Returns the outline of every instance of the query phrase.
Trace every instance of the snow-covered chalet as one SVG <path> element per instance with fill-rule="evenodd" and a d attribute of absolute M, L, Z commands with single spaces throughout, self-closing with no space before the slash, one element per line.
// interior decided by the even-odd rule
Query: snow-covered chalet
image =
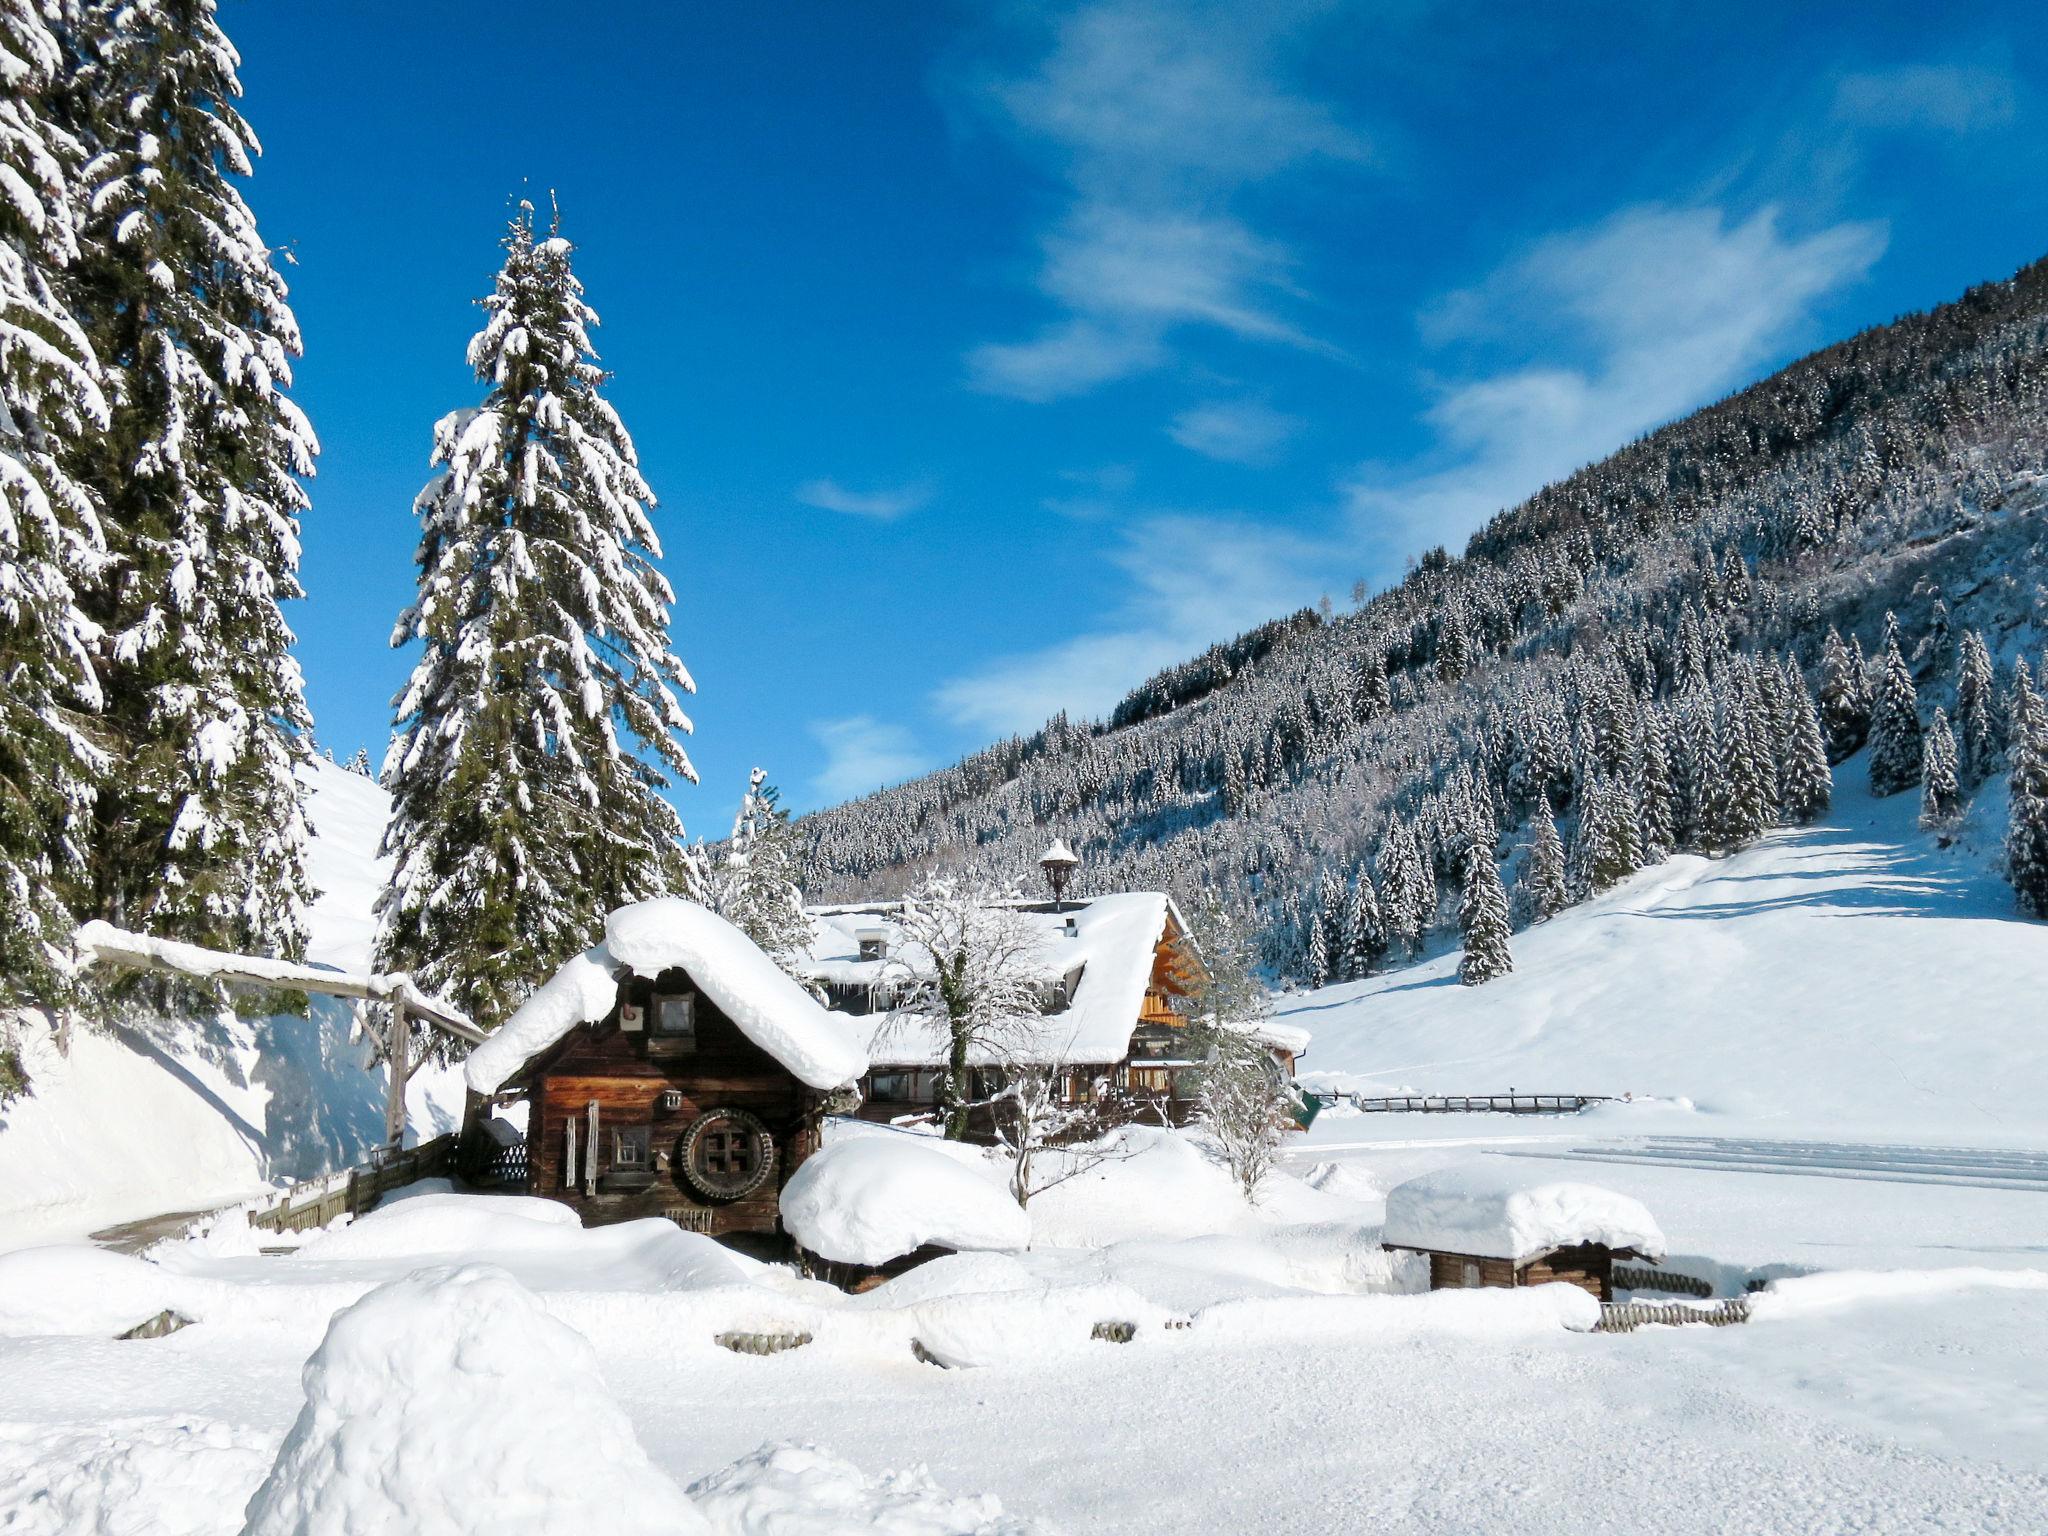
<path fill-rule="evenodd" d="M 1183 1088 L 1195 1062 L 1186 1043 L 1189 1000 L 1201 981 L 1201 958 L 1179 910 L 1164 892 L 1126 892 L 1058 902 L 1010 902 L 1039 932 L 1035 964 L 1042 973 L 1042 1013 L 1004 1047 L 1008 1057 L 1060 1069 L 1063 1096 L 1073 1104 L 1115 1095 L 1155 1106 L 1175 1120 L 1185 1119 L 1190 1105 Z M 903 982 L 901 902 L 814 906 L 812 946 L 801 966 L 871 1064 L 861 1083 L 863 1117 L 884 1122 L 933 1114 L 949 1042 L 943 1021 L 892 1014 Z M 1290 1075 L 1309 1041 L 1307 1031 L 1270 1023 L 1260 1033 L 1281 1071 Z M 993 1088 L 997 1062 L 984 1050 L 970 1064 L 987 1078 L 977 1084 L 977 1098 Z"/>

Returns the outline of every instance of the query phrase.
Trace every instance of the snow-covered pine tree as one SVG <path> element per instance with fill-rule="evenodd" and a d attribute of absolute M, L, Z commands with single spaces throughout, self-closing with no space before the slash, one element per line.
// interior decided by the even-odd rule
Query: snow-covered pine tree
<path fill-rule="evenodd" d="M 1870 729 L 1870 697 L 1861 657 L 1845 644 L 1838 630 L 1830 626 L 1823 644 L 1818 711 L 1831 763 L 1839 763 L 1860 749 Z"/>
<path fill-rule="evenodd" d="M 1579 888 L 1587 894 L 1597 893 L 1619 883 L 1641 866 L 1636 813 L 1620 783 L 1597 773 L 1582 796 L 1576 858 Z"/>
<path fill-rule="evenodd" d="M 2006 871 L 2022 910 L 2035 917 L 2048 918 L 2048 716 L 2032 685 L 2025 661 L 2016 664 L 2011 706 L 2008 712 L 2009 816 L 2005 849 Z"/>
<path fill-rule="evenodd" d="M 1755 839 L 1771 822 L 1774 810 L 1763 765 L 1769 745 L 1756 737 L 1756 721 L 1739 668 L 1725 669 L 1716 685 L 1717 722 L 1715 739 L 1718 771 L 1712 774 L 1707 787 L 1701 834 L 1703 846 L 1729 852 Z"/>
<path fill-rule="evenodd" d="M 72 440 L 70 469 L 98 495 L 111 560 L 83 606 L 104 631 L 102 725 L 121 768 L 103 781 L 94 812 L 92 907 L 116 923 L 231 949 L 295 956 L 303 945 L 305 819 L 295 771 L 308 759 L 308 716 L 280 602 L 299 596 L 297 523 L 318 443 L 287 390 L 301 341 L 282 280 L 236 187 L 258 146 L 238 111 L 237 57 L 207 0 L 82 0 L 72 20 L 78 62 L 62 93 L 65 121 L 91 152 L 81 174 L 80 255 L 65 286 L 105 375 L 111 426 Z"/>
<path fill-rule="evenodd" d="M 1529 911 L 1538 922 L 1552 917 L 1569 903 L 1564 849 L 1553 818 L 1546 807 L 1539 807 L 1532 817 L 1533 838 L 1524 872 L 1524 884 Z"/>
<path fill-rule="evenodd" d="M 591 942 L 609 909 L 672 888 L 681 875 L 680 821 L 662 796 L 664 769 L 696 781 L 677 734 L 691 729 L 676 695 L 694 686 L 669 646 L 670 587 L 654 565 L 661 551 L 645 510 L 652 499 L 625 428 L 607 401 L 589 333 L 595 322 L 558 229 L 537 240 L 531 205 L 519 204 L 503 242 L 505 260 L 468 357 L 487 393 L 481 407 L 448 415 L 435 428 L 436 476 L 421 493 L 420 598 L 398 618 L 393 645 L 423 642 L 424 651 L 395 707 L 398 728 L 382 774 L 395 802 L 384 850 L 395 859 L 391 884 L 380 900 L 379 965 L 413 970 L 488 1025 L 499 1023 L 545 973 Z"/>
<path fill-rule="evenodd" d="M 1918 714 L 1917 688 L 1899 647 L 1895 617 L 1887 613 L 1887 634 L 1871 713 L 1869 773 L 1872 794 L 1884 796 L 1900 792 L 1918 783 L 1922 754 L 1922 732 Z"/>
<path fill-rule="evenodd" d="M 1974 784 L 1982 781 L 1994 768 L 1998 754 L 1997 707 L 1993 663 L 1981 634 L 1974 630 L 1965 631 L 1958 646 L 1956 724 L 1958 728 L 1961 769 L 1964 782 Z"/>
<path fill-rule="evenodd" d="M 1459 914 L 1463 953 L 1459 968 L 1459 981 L 1466 986 L 1479 985 L 1513 970 L 1509 944 L 1511 931 L 1506 894 L 1489 847 L 1478 843 L 1466 852 Z"/>
<path fill-rule="evenodd" d="M 1327 928 L 1322 911 L 1318 907 L 1311 922 L 1306 956 L 1307 984 L 1312 989 L 1319 989 L 1330 981 L 1330 961 L 1326 936 Z"/>
<path fill-rule="evenodd" d="M 62 61 L 60 45 L 33 0 L 0 0 L 0 307 L 0 1008 L 62 1000 L 65 944 L 86 875 L 85 835 L 103 759 L 84 734 L 101 698 L 92 659 L 97 632 L 79 609 L 79 591 L 99 573 L 103 542 L 93 498 L 67 468 L 82 440 L 105 429 L 107 410 L 92 349 L 68 311 L 59 288 L 77 253 L 68 186 L 80 158 L 77 143 L 50 118 Z"/>
<path fill-rule="evenodd" d="M 1785 820 L 1798 825 L 1810 824 L 1829 809 L 1832 792 L 1832 775 L 1818 713 L 1795 664 L 1788 658 L 1785 664 L 1784 690 L 1790 709 L 1791 735 L 1784 752 L 1784 766 L 1780 778 L 1780 807 Z"/>
<path fill-rule="evenodd" d="M 1677 843 L 1675 801 L 1671 764 L 1662 721 L 1662 711 L 1654 705 L 1645 705 L 1641 711 L 1641 729 L 1634 766 L 1641 860 L 1646 865 L 1660 862 L 1669 857 Z"/>
<path fill-rule="evenodd" d="M 726 842 L 715 849 L 696 844 L 685 852 L 680 893 L 727 918 L 790 975 L 803 981 L 799 968 L 811 941 L 811 921 L 805 911 L 799 882 L 801 860 L 794 826 L 763 769 L 756 766 Z"/>
<path fill-rule="evenodd" d="M 1369 872 L 1362 862 L 1356 872 L 1345 906 L 1343 966 L 1348 979 L 1362 979 L 1369 975 L 1385 953 L 1387 942 L 1384 921 Z"/>
<path fill-rule="evenodd" d="M 1923 761 L 1921 773 L 1922 796 L 1919 823 L 1922 828 L 1933 830 L 1952 826 L 1961 816 L 1962 798 L 1958 775 L 1957 749 L 1945 710 L 1937 706 L 1930 726 L 1923 736 Z"/>
<path fill-rule="evenodd" d="M 1322 931 L 1325 972 L 1328 981 L 1351 980 L 1347 970 L 1347 949 L 1344 920 L 1347 897 L 1343 879 L 1334 867 L 1325 866 L 1319 877 L 1316 908 L 1318 924 Z"/>

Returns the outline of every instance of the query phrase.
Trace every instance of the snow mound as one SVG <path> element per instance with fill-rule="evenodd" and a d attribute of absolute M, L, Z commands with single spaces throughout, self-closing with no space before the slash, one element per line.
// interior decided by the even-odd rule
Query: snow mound
<path fill-rule="evenodd" d="M 607 917 L 605 942 L 569 962 L 466 1059 L 465 1077 L 472 1090 L 491 1094 L 532 1057 L 552 1045 L 578 1025 L 602 1020 L 616 1004 L 618 968 L 649 978 L 679 967 L 750 1039 L 811 1087 L 822 1091 L 845 1085 L 866 1071 L 867 1059 L 839 1021 L 732 924 L 700 905 L 678 898 L 660 898 L 623 907 Z"/>
<path fill-rule="evenodd" d="M 853 1465 L 810 1444 L 785 1443 L 767 1446 L 690 1486 L 690 1495 L 721 1531 L 734 1536 L 841 1536 L 848 1531 L 871 1530 L 894 1536 L 1053 1536 L 1050 1526 L 1006 1515 L 993 1495 L 959 1499 L 945 1494 L 923 1466 L 866 1477 Z"/>
<path fill-rule="evenodd" d="M 713 1529 L 642 1450 L 631 1421 L 610 1395 L 591 1345 L 507 1275 L 486 1265 L 428 1271 L 378 1288 L 335 1317 L 303 1373 L 306 1401 L 263 1484 L 248 1502 L 244 1536 L 472 1536 L 548 1536 L 571 1531 L 603 1531 L 612 1536 L 684 1536 Z"/>
<path fill-rule="evenodd" d="M 177 1308 L 178 1280 L 157 1266 L 134 1257 L 82 1245 L 58 1245 L 0 1254 L 0 1336 L 77 1335 L 113 1337 L 167 1309 Z"/>
<path fill-rule="evenodd" d="M 1038 1363 L 1104 1346 L 1094 1338 L 1097 1325 L 1164 1326 L 1165 1311 L 1126 1286 L 1114 1284 L 1053 1285 L 1041 1283 L 1029 1289 L 947 1296 L 925 1302 L 914 1308 L 914 1338 L 927 1356 L 950 1369 Z"/>
<path fill-rule="evenodd" d="M 581 1222 L 575 1210 L 559 1202 L 528 1196 L 492 1196 L 483 1198 L 450 1192 L 420 1194 L 385 1203 L 349 1224 L 323 1232 L 300 1247 L 296 1257 L 302 1260 L 359 1260 L 439 1254 L 549 1250 L 562 1248 L 565 1229 L 581 1233 Z"/>
<path fill-rule="evenodd" d="M 0 1530 L 58 1536 L 215 1536 L 232 1527 L 233 1509 L 261 1482 L 274 1450 L 275 1434 L 189 1416 L 153 1419 L 120 1418 L 92 1424 L 60 1425 L 0 1424 Z"/>
<path fill-rule="evenodd" d="M 1643 1204 L 1632 1198 L 1591 1184 L 1557 1181 L 1533 1182 L 1513 1169 L 1475 1163 L 1447 1169 L 1399 1184 L 1388 1193 L 1383 1241 L 1390 1246 L 1434 1250 L 1519 1262 L 1565 1246 L 1586 1243 L 1632 1249 L 1650 1259 L 1660 1259 L 1666 1250 L 1663 1234 Z"/>
<path fill-rule="evenodd" d="M 804 1248 L 832 1262 L 879 1265 L 930 1243 L 957 1250 L 1015 1250 L 1029 1247 L 1032 1226 L 1025 1212 L 993 1180 L 910 1137 L 864 1136 L 832 1143 L 805 1161 L 783 1190 L 780 1204 L 785 1227 Z"/>

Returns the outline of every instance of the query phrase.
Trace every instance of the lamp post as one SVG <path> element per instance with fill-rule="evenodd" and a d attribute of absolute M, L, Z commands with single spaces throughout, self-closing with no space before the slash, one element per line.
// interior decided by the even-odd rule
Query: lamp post
<path fill-rule="evenodd" d="M 1081 861 L 1061 838 L 1056 838 L 1038 863 L 1055 896 L 1056 912 L 1063 911 L 1064 893 L 1073 872 Z"/>

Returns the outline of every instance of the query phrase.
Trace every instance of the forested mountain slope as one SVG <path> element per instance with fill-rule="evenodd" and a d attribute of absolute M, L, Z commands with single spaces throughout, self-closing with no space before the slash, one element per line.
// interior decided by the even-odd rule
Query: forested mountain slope
<path fill-rule="evenodd" d="M 1023 882 L 1054 832 L 1081 853 L 1083 888 L 1167 887 L 1193 903 L 1212 895 L 1254 920 L 1277 972 L 1313 981 L 1355 975 L 1411 951 L 1452 920 L 1469 848 L 1488 846 L 1514 889 L 1517 920 L 1594 893 L 1677 848 L 1721 850 L 1819 813 L 1830 786 L 1814 774 L 1813 724 L 1837 763 L 1875 730 L 1880 789 L 1910 791 L 1937 708 L 1959 736 L 1959 795 L 2001 776 L 2020 661 L 2040 657 L 2048 564 L 2048 262 L 1816 353 L 1498 514 L 1458 558 L 1431 550 L 1400 585 L 1331 620 L 1298 614 L 1149 680 L 1101 726 L 1058 719 L 946 769 L 805 819 L 813 900 L 896 892 L 936 869 Z M 1561 871 L 1527 867 L 1549 811 L 1571 850 Z"/>

